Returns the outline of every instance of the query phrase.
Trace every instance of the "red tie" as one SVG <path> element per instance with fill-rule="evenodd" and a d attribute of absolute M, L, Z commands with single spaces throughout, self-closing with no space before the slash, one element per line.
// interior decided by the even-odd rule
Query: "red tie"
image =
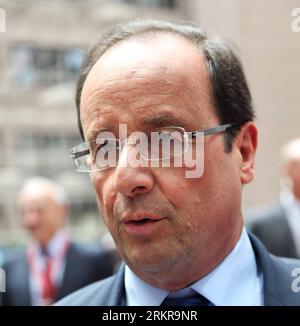
<path fill-rule="evenodd" d="M 46 304 L 50 304 L 52 303 L 54 299 L 55 291 L 54 285 L 51 279 L 51 276 L 52 262 L 51 258 L 48 258 L 46 261 L 45 267 L 43 273 L 43 283 L 42 296 L 45 303 Z"/>

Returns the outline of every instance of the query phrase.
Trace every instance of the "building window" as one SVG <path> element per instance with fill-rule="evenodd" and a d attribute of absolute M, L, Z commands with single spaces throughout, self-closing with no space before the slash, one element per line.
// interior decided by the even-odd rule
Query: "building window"
<path fill-rule="evenodd" d="M 12 51 L 13 53 L 12 58 L 14 82 L 19 86 L 30 86 L 34 84 L 39 85 L 44 85 L 46 86 L 64 82 L 73 82 L 76 78 L 82 62 L 84 53 L 82 49 L 76 48 L 64 49 L 35 47 L 30 45 L 22 44 L 14 47 Z"/>
<path fill-rule="evenodd" d="M 22 167 L 37 169 L 39 166 L 41 169 L 50 168 L 56 169 L 65 168 L 70 168 L 74 166 L 69 156 L 69 150 L 75 145 L 80 142 L 79 136 L 52 134 L 37 134 L 28 132 L 20 134 L 16 137 L 15 150 L 15 164 Z"/>

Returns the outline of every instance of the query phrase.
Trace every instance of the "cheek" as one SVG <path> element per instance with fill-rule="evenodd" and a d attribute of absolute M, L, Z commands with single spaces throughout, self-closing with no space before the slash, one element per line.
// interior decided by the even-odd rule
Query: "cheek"
<path fill-rule="evenodd" d="M 160 173 L 158 180 L 161 191 L 176 209 L 178 213 L 188 219 L 197 216 L 201 217 L 201 221 L 210 218 L 224 214 L 223 209 L 233 205 L 239 200 L 239 195 L 241 186 L 239 179 L 239 172 L 236 168 L 232 159 L 228 154 L 223 154 L 218 157 L 215 155 L 211 155 L 212 159 L 207 154 L 205 161 L 204 173 L 202 177 L 193 179 L 185 178 L 185 170 L 179 168 L 165 171 Z"/>
<path fill-rule="evenodd" d="M 47 229 L 48 228 L 52 230 L 52 229 L 56 227 L 57 223 L 57 221 L 56 217 L 53 217 L 56 215 L 52 215 L 51 213 L 49 214 L 44 215 L 42 221 L 43 221 L 42 224 L 44 229 Z"/>
<path fill-rule="evenodd" d="M 97 195 L 97 199 L 99 207 L 101 210 L 103 214 L 104 219 L 106 219 L 106 216 L 110 216 L 112 214 L 114 201 L 116 196 L 116 194 L 113 187 L 113 180 L 112 176 L 108 175 L 109 174 L 103 175 L 95 174 L 90 176 L 95 189 Z"/>
<path fill-rule="evenodd" d="M 211 192 L 210 201 L 210 207 L 206 208 L 211 210 L 211 218 L 214 220 L 215 228 L 222 232 L 230 227 L 228 226 L 233 224 L 240 213 L 242 186 L 240 175 L 239 165 L 235 159 L 234 159 L 232 154 L 224 154 L 212 161 L 209 169 L 207 169 L 207 177 L 211 186 L 208 190 Z"/>

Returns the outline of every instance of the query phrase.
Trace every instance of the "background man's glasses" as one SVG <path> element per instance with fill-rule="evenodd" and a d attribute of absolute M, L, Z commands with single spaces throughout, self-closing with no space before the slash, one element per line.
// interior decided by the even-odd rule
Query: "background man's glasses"
<path fill-rule="evenodd" d="M 141 132 L 135 132 L 127 139 L 123 141 L 112 137 L 98 138 L 94 141 L 86 142 L 76 146 L 71 149 L 71 157 L 78 172 L 84 172 L 101 171 L 118 166 L 120 155 L 122 154 L 124 146 L 134 147 L 136 151 L 136 160 L 142 159 L 147 162 L 153 162 L 154 164 L 161 161 L 170 163 L 170 165 L 165 164 L 164 166 L 171 166 L 177 158 L 181 158 L 183 155 L 194 147 L 195 141 L 201 137 L 224 132 L 234 124 L 228 123 L 211 128 L 195 131 L 187 132 L 184 128 L 175 126 L 169 126 L 152 130 L 150 137 Z"/>

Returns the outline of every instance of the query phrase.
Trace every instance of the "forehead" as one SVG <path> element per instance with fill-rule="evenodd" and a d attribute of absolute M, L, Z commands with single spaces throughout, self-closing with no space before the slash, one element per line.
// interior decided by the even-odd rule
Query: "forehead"
<path fill-rule="evenodd" d="M 53 189 L 50 188 L 52 187 L 43 186 L 45 187 L 32 187 L 25 190 L 20 193 L 19 198 L 19 206 L 36 205 L 46 205 L 50 203 L 57 203 L 54 199 L 54 193 Z"/>
<path fill-rule="evenodd" d="M 192 44 L 180 37 L 172 35 L 163 34 L 151 40 L 127 40 L 116 45 L 107 51 L 96 63 L 88 75 L 82 90 L 81 103 L 81 117 L 84 131 L 92 124 L 111 121 L 111 125 L 115 123 L 112 113 L 116 111 L 123 117 L 126 124 L 126 118 L 133 114 L 147 121 L 147 116 L 161 116 L 166 114 L 184 118 L 194 114 L 193 110 L 198 111 L 204 107 L 212 114 L 211 95 L 211 86 L 203 54 Z M 189 110 L 189 114 L 184 114 L 183 109 Z"/>

